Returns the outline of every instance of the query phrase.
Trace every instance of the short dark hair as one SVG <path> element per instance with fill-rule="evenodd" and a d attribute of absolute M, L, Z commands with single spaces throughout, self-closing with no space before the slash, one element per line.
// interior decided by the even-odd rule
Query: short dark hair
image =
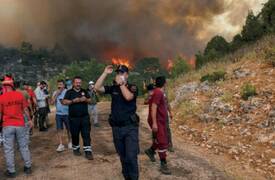
<path fill-rule="evenodd" d="M 73 82 L 74 81 L 77 79 L 83 80 L 82 79 L 80 76 L 76 76 L 73 78 Z"/>
<path fill-rule="evenodd" d="M 150 91 L 154 90 L 155 86 L 154 88 L 154 84 L 150 84 L 148 85 L 147 85 L 146 89 L 148 90 L 146 91 Z"/>
<path fill-rule="evenodd" d="M 46 85 L 48 84 L 44 81 L 42 81 L 41 80 L 40 85 Z"/>
<path fill-rule="evenodd" d="M 61 83 L 65 84 L 65 81 L 63 79 L 59 79 L 58 81 L 57 79 L 57 83 Z"/>
<path fill-rule="evenodd" d="M 23 81 L 23 83 L 21 84 L 28 86 L 31 84 L 27 81 Z"/>
<path fill-rule="evenodd" d="M 14 88 L 16 89 L 20 88 L 21 84 L 21 81 L 14 81 Z"/>
<path fill-rule="evenodd" d="M 156 87 L 161 88 L 165 85 L 166 81 L 166 77 L 164 76 L 160 76 L 156 78 L 155 83 Z"/>

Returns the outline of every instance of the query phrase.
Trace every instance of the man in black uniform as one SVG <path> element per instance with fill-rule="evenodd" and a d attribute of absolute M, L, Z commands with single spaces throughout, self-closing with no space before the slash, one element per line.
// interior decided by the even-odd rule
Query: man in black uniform
<path fill-rule="evenodd" d="M 118 66 L 114 82 L 112 86 L 103 86 L 104 80 L 106 79 L 107 75 L 113 73 L 113 66 L 109 65 L 105 69 L 103 73 L 97 81 L 95 85 L 96 90 L 106 94 L 110 94 L 112 98 L 111 107 L 111 113 L 109 118 L 109 122 L 112 127 L 113 137 L 114 144 L 117 152 L 119 154 L 122 166 L 122 172 L 125 180 L 137 180 L 139 176 L 138 162 L 139 144 L 139 138 L 138 140 L 139 132 L 139 118 L 136 113 L 136 100 L 138 93 L 137 87 L 134 85 L 128 84 L 127 80 L 128 78 L 128 68 L 123 65 Z"/>
<path fill-rule="evenodd" d="M 93 160 L 92 150 L 91 145 L 91 140 L 90 135 L 91 127 L 88 110 L 88 104 L 92 103 L 91 102 L 91 99 L 87 91 L 81 88 L 81 86 L 82 82 L 81 77 L 75 77 L 73 80 L 73 88 L 67 91 L 63 100 L 62 103 L 69 106 L 69 120 L 70 128 L 72 139 L 72 146 L 74 154 L 74 155 L 79 156 L 81 155 L 80 150 L 79 141 L 79 137 L 80 131 L 83 141 L 83 149 L 85 153 L 85 157 L 89 160 Z"/>

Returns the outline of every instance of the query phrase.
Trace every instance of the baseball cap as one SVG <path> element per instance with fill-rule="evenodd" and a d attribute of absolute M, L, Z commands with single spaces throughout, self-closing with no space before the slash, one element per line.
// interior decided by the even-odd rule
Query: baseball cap
<path fill-rule="evenodd" d="M 2 80 L 2 85 L 5 86 L 9 86 L 14 87 L 14 81 L 12 77 L 10 76 L 5 76 L 3 82 Z"/>
<path fill-rule="evenodd" d="M 124 65 L 119 65 L 116 70 L 117 74 L 119 72 L 125 73 L 126 71 L 128 74 L 129 70 L 128 67 Z"/>
<path fill-rule="evenodd" d="M 95 83 L 93 81 L 89 81 L 89 85 L 93 85 Z"/>

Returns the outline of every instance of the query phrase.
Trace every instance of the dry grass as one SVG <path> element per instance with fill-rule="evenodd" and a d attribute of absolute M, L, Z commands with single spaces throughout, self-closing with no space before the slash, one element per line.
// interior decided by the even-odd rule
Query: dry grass
<path fill-rule="evenodd" d="M 208 64 L 199 70 L 193 71 L 171 82 L 169 89 L 171 101 L 175 95 L 176 88 L 181 86 L 186 83 L 193 82 L 198 82 L 203 75 L 211 73 L 218 70 L 222 70 L 227 71 L 226 80 L 215 83 L 214 89 L 217 89 L 223 93 L 218 95 L 213 91 L 203 92 L 198 92 L 188 95 L 200 103 L 196 104 L 192 101 L 181 101 L 174 110 L 176 115 L 175 118 L 177 125 L 184 125 L 191 129 L 196 129 L 196 137 L 192 136 L 191 141 L 200 144 L 206 143 L 202 139 L 197 139 L 205 133 L 211 136 L 214 141 L 221 142 L 222 145 L 229 147 L 237 143 L 248 144 L 254 147 L 248 150 L 251 152 L 238 155 L 241 160 L 235 160 L 233 156 L 227 153 L 227 150 L 220 149 L 224 154 L 221 155 L 229 158 L 231 163 L 235 166 L 239 161 L 243 164 L 241 169 L 239 164 L 231 170 L 239 174 L 242 168 L 246 168 L 259 174 L 261 174 L 268 178 L 273 177 L 275 172 L 270 165 L 270 159 L 275 157 L 270 144 L 264 144 L 257 141 L 259 134 L 264 135 L 268 135 L 271 131 L 259 128 L 258 125 L 266 119 L 270 108 L 274 106 L 275 70 L 265 59 L 268 48 L 275 47 L 275 36 L 268 36 L 254 44 L 243 48 L 233 54 L 226 56 L 218 62 Z M 263 105 L 256 109 L 252 112 L 247 114 L 251 122 L 249 123 L 242 122 L 233 124 L 229 126 L 221 119 L 220 121 L 206 124 L 199 121 L 194 115 L 200 114 L 204 107 L 208 107 L 209 103 L 215 97 L 219 97 L 224 103 L 228 103 L 234 107 L 233 115 L 237 114 L 241 116 L 243 112 L 240 109 L 242 87 L 247 81 L 256 88 L 258 94 L 255 99 L 259 99 L 263 101 Z M 237 69 L 247 70 L 250 74 L 242 78 L 235 78 L 233 71 Z M 265 92 L 271 92 L 273 95 L 268 99 L 262 94 Z M 190 135 L 187 133 L 181 133 L 185 140 L 190 140 Z M 255 160 L 261 159 L 261 163 L 248 163 L 251 158 Z M 240 132 L 247 129 L 251 135 L 245 135 Z M 264 151 L 265 157 L 261 157 Z M 244 174 L 242 177 L 246 177 Z"/>
<path fill-rule="evenodd" d="M 270 35 L 263 38 L 255 43 L 254 44 L 248 45 L 233 53 L 228 55 L 221 59 L 217 62 L 211 62 L 202 67 L 201 69 L 197 70 L 193 70 L 186 74 L 181 76 L 176 79 L 170 80 L 168 87 L 168 94 L 171 100 L 175 98 L 175 89 L 179 86 L 185 83 L 196 81 L 199 81 L 202 76 L 206 74 L 210 74 L 218 70 L 221 70 L 226 72 L 231 71 L 230 66 L 231 65 L 235 63 L 236 64 L 242 64 L 245 62 L 247 63 L 252 62 L 267 63 L 266 58 L 265 60 L 266 56 L 267 50 L 271 48 L 271 47 L 275 47 L 275 37 L 274 35 Z"/>

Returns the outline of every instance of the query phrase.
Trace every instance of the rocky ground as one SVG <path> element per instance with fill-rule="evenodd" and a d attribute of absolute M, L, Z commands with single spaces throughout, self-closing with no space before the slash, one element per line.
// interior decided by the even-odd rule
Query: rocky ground
<path fill-rule="evenodd" d="M 107 119 L 110 109 L 109 110 L 110 105 L 107 101 L 99 104 L 99 116 L 101 124 L 101 127 L 97 129 L 92 128 L 92 140 L 95 159 L 93 161 L 89 161 L 82 157 L 77 157 L 73 156 L 72 152 L 67 150 L 61 153 L 57 153 L 55 150 L 57 146 L 56 139 L 56 132 L 54 126 L 47 132 L 40 133 L 35 130 L 34 134 L 31 139 L 31 149 L 33 160 L 33 173 L 30 177 L 25 176 L 22 169 L 23 165 L 19 153 L 16 153 L 17 171 L 18 175 L 17 179 L 40 180 L 51 180 L 55 179 L 60 180 L 74 179 L 79 180 L 93 179 L 98 180 L 122 180 L 120 163 L 112 142 L 111 129 L 107 123 Z M 175 136 L 174 141 L 176 153 L 170 153 L 168 158 L 172 173 L 171 177 L 160 174 L 159 170 L 159 162 L 152 164 L 144 154 L 143 151 L 150 146 L 151 138 L 150 132 L 147 125 L 146 119 L 148 110 L 147 111 L 147 106 L 142 106 L 140 102 L 139 109 L 139 115 L 141 116 L 140 139 L 141 153 L 139 157 L 140 169 L 140 179 L 145 180 L 178 180 L 176 179 L 187 180 L 191 179 L 198 180 L 213 180 L 236 179 L 224 172 L 219 163 L 212 162 L 210 157 L 206 156 L 205 152 L 200 150 L 196 147 L 183 141 L 181 137 Z M 3 174 L 5 168 L 2 148 L 0 148 L 0 180 L 4 180 L 5 178 Z M 50 118 L 53 123 L 53 114 L 51 114 Z"/>
<path fill-rule="evenodd" d="M 187 83 L 183 83 L 176 88 L 174 101 L 171 103 L 176 114 L 173 126 L 182 137 L 187 141 L 197 145 L 206 151 L 227 159 L 235 167 L 224 167 L 230 172 L 234 174 L 238 173 L 241 174 L 246 171 L 253 171 L 267 179 L 275 179 L 275 69 L 271 66 L 263 62 L 245 60 L 233 64 L 226 67 L 226 80 L 215 83 L 192 81 Z M 241 86 L 248 82 L 256 87 L 257 95 L 245 100 L 241 99 Z"/>

